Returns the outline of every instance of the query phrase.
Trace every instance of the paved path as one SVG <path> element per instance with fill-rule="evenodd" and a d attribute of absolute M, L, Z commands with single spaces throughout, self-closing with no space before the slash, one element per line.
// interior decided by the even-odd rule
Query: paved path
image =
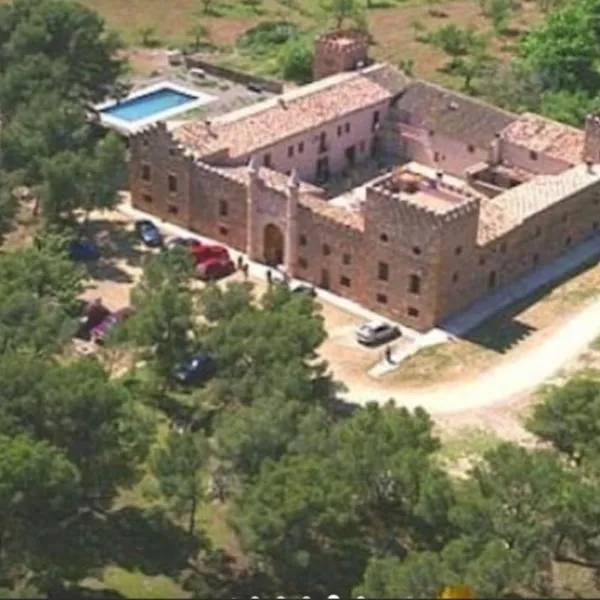
<path fill-rule="evenodd" d="M 539 345 L 513 359 L 499 365 L 466 382 L 451 384 L 445 384 L 418 391 L 400 391 L 392 385 L 384 387 L 381 382 L 372 386 L 354 387 L 343 396 L 347 401 L 358 404 L 363 404 L 369 401 L 385 402 L 392 397 L 400 404 L 409 408 L 421 406 L 432 414 L 448 414 L 494 406 L 533 390 L 558 372 L 565 364 L 574 359 L 588 347 L 592 341 L 600 335 L 600 301 L 597 301 L 567 321 Z"/>

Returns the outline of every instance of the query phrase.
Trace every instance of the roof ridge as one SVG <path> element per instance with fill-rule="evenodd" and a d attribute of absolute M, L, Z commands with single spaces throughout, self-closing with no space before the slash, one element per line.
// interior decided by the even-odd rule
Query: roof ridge
<path fill-rule="evenodd" d="M 450 89 L 426 80 L 418 78 L 415 78 L 409 81 L 408 87 L 413 84 L 421 84 L 447 94 L 451 94 L 460 98 L 480 105 L 481 106 L 492 109 L 497 112 L 505 114 L 507 116 L 513 117 L 516 119 L 520 117 L 519 113 L 515 113 L 506 110 L 491 103 L 455 90 Z"/>

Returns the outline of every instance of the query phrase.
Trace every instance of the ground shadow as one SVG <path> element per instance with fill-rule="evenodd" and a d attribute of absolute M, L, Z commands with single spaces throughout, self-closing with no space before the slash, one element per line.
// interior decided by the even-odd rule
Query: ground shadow
<path fill-rule="evenodd" d="M 459 338 L 473 343 L 501 354 L 505 353 L 534 333 L 537 329 L 519 319 L 519 315 L 532 306 L 548 296 L 561 286 L 574 277 L 598 265 L 600 261 L 599 256 L 585 262 L 575 269 L 570 271 L 558 279 L 539 288 L 528 296 L 515 302 L 497 314 L 486 320 L 469 332 L 456 336 Z M 445 328 L 442 324 L 441 329 L 453 334 L 451 326 Z"/>
<path fill-rule="evenodd" d="M 132 506 L 126 506 L 120 509 L 103 513 L 89 511 L 70 522 L 68 526 L 45 536 L 40 541 L 40 547 L 44 549 L 43 555 L 52 559 L 52 565 L 45 565 L 55 572 L 59 571 L 65 581 L 79 581 L 90 574 L 99 573 L 109 564 L 131 571 L 137 571 L 149 576 L 162 575 L 175 578 L 184 570 L 190 557 L 198 555 L 206 541 L 198 536 L 191 536 L 167 517 L 163 509 L 156 507 L 145 509 Z"/>
<path fill-rule="evenodd" d="M 87 223 L 85 227 L 85 234 L 96 242 L 100 249 L 101 259 L 87 266 L 91 276 L 97 279 L 111 280 L 122 283 L 132 283 L 132 276 L 118 264 L 123 263 L 130 267 L 139 268 L 143 266 L 145 260 L 149 253 L 136 238 L 134 233 L 128 230 L 126 224 L 122 222 L 103 219 L 97 219 Z"/>

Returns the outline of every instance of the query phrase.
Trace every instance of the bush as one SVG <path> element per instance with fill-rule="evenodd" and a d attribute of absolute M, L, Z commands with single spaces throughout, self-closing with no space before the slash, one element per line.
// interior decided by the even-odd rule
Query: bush
<path fill-rule="evenodd" d="M 296 24 L 285 21 L 271 21 L 261 23 L 247 31 L 239 37 L 236 42 L 236 46 L 253 54 L 266 54 L 275 47 L 285 44 L 289 41 L 298 36 L 299 31 Z"/>
<path fill-rule="evenodd" d="M 284 78 L 301 84 L 310 82 L 312 78 L 313 50 L 312 44 L 308 39 L 289 42 L 283 49 L 280 56 L 282 73 Z"/>

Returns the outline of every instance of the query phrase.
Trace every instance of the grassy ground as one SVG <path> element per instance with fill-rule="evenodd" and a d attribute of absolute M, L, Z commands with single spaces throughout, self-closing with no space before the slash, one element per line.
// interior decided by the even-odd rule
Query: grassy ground
<path fill-rule="evenodd" d="M 388 379 L 410 386 L 430 386 L 434 381 L 466 378 L 499 362 L 510 350 L 511 356 L 538 343 L 559 324 L 577 310 L 600 296 L 600 266 L 596 260 L 592 265 L 587 265 L 575 274 L 550 288 L 544 289 L 510 307 L 501 313 L 485 322 L 465 337 L 454 343 L 427 348 L 405 361 Z"/>
<path fill-rule="evenodd" d="M 222 53 L 218 61 L 252 72 L 270 74 L 277 72 L 279 67 L 274 57 L 249 57 L 233 51 L 232 47 L 237 37 L 260 21 L 289 20 L 308 30 L 323 30 L 329 25 L 327 16 L 323 13 L 321 0 L 212 0 L 210 15 L 202 12 L 202 3 L 197 0 L 174 0 L 167 5 L 161 0 L 79 0 L 84 4 L 96 10 L 105 17 L 110 26 L 120 31 L 129 45 L 141 45 L 141 29 L 150 27 L 155 29 L 154 41 L 161 46 L 179 46 L 190 41 L 189 31 L 194 25 L 201 24 L 209 30 L 208 40 Z M 397 64 L 402 60 L 413 59 L 415 75 L 447 85 L 460 85 L 459 81 L 439 71 L 446 60 L 442 52 L 416 40 L 418 34 L 434 30 L 445 24 L 472 25 L 481 33 L 492 33 L 489 20 L 481 15 L 478 2 L 474 0 L 445 0 L 435 6 L 437 16 L 432 15 L 426 0 L 372 0 L 373 8 L 369 11 L 368 20 L 375 42 L 372 52 L 373 56 Z M 504 37 L 492 36 L 492 46 L 497 56 L 507 56 L 519 35 L 540 19 L 535 2 L 524 2 L 522 8 L 515 12 L 510 22 L 511 31 Z"/>

